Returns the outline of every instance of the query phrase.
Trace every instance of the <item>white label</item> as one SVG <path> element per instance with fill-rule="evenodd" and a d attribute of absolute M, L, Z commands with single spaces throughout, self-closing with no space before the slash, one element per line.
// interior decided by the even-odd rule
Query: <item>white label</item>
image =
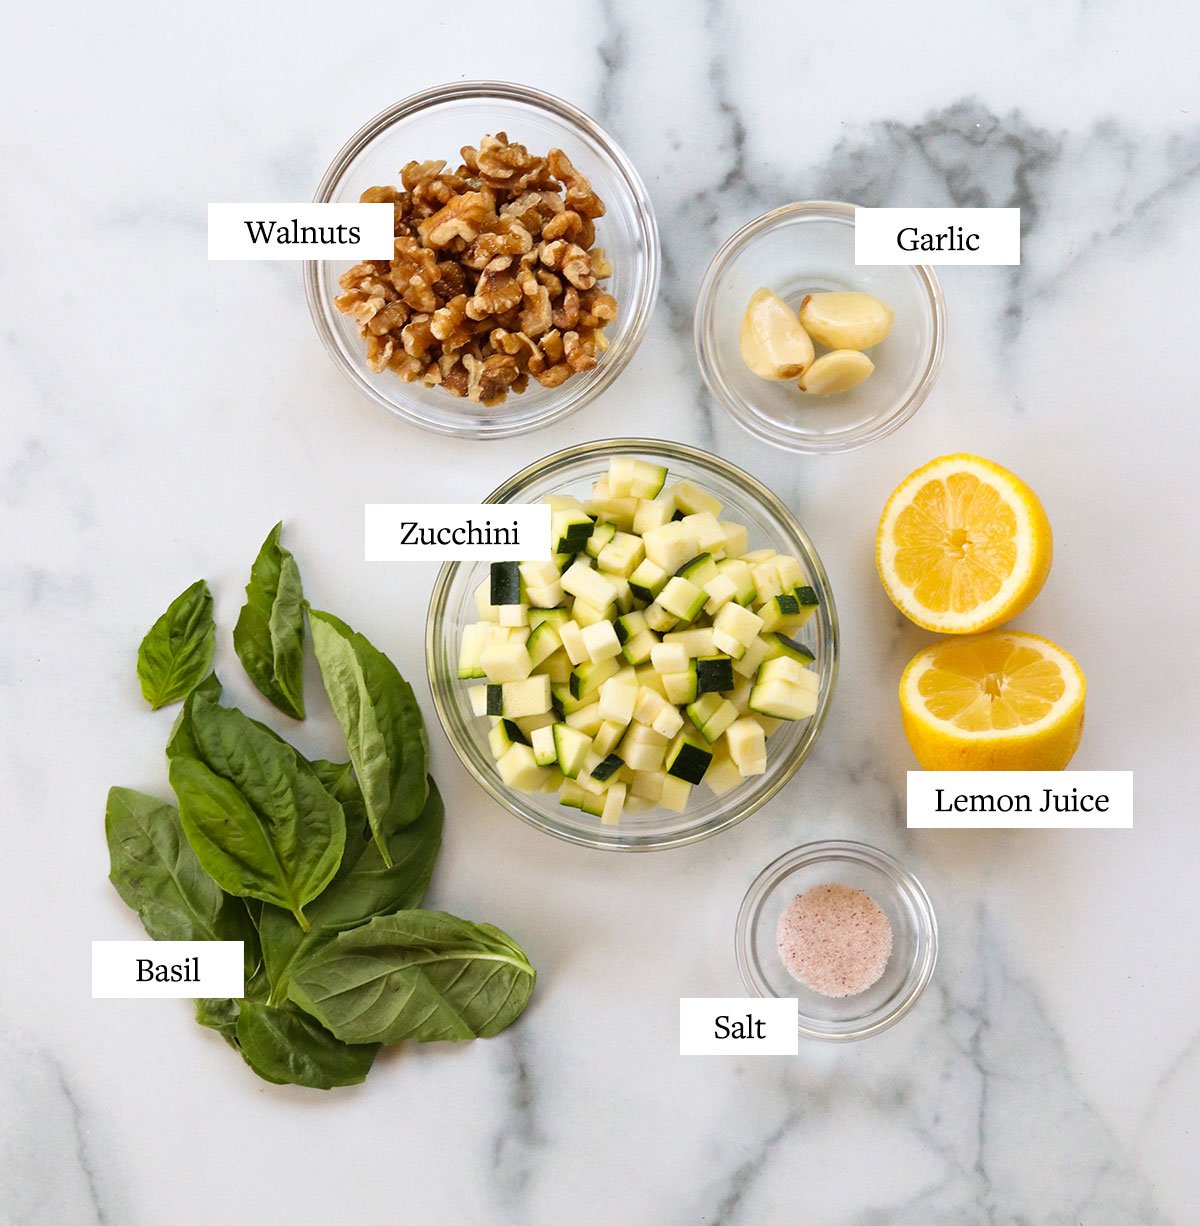
<path fill-rule="evenodd" d="M 798 1051 L 798 1002 L 796 998 L 680 998 L 680 1055 L 796 1055 Z"/>
<path fill-rule="evenodd" d="M 547 504 L 365 504 L 365 560 L 369 561 L 545 561 L 551 558 L 551 507 Z"/>
<path fill-rule="evenodd" d="M 244 954 L 242 941 L 118 941 L 98 940 L 92 942 L 92 998 L 136 999 L 141 998 L 241 998 L 244 994 Z"/>
<path fill-rule="evenodd" d="M 364 204 L 210 203 L 208 207 L 208 256 L 210 260 L 308 260 L 313 259 L 390 260 L 394 252 L 394 215 L 391 203 Z"/>
<path fill-rule="evenodd" d="M 907 778 L 907 823 L 910 828 L 1094 829 L 1132 829 L 1132 771 L 959 772 L 937 771 L 909 771 Z"/>
<path fill-rule="evenodd" d="M 1020 208 L 863 208 L 855 209 L 855 264 L 860 265 L 1020 265 Z"/>

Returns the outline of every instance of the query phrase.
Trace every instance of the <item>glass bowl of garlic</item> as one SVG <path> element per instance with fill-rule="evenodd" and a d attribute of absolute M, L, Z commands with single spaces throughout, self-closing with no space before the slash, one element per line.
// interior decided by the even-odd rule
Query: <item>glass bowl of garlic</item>
<path fill-rule="evenodd" d="M 701 373 L 711 393 L 743 428 L 775 446 L 802 453 L 846 451 L 887 436 L 911 418 L 927 397 L 940 372 L 945 334 L 945 303 L 936 271 L 924 265 L 867 266 L 854 264 L 855 205 L 812 200 L 786 205 L 754 219 L 728 239 L 713 258 L 702 282 L 695 311 L 694 340 Z M 825 302 L 830 317 L 815 324 L 813 354 L 784 352 L 796 337 L 785 335 Z M 756 353 L 744 336 L 748 310 L 762 327 L 781 330 L 781 355 Z"/>

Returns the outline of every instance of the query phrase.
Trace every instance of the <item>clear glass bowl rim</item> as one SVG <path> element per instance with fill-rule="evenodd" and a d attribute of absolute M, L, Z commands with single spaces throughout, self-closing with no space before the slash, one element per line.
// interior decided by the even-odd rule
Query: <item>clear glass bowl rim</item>
<path fill-rule="evenodd" d="M 762 998 L 775 995 L 755 974 L 751 954 L 753 922 L 762 903 L 787 875 L 798 867 L 829 861 L 855 860 L 883 873 L 908 895 L 919 917 L 916 935 L 918 975 L 909 992 L 889 1011 L 866 1024 L 835 1031 L 808 1027 L 801 1013 L 798 1032 L 804 1037 L 837 1042 L 856 1041 L 886 1030 L 906 1015 L 918 1001 L 932 977 L 938 957 L 938 926 L 932 902 L 920 880 L 889 853 L 860 841 L 829 839 L 803 844 L 784 853 L 765 867 L 750 885 L 739 909 L 736 926 L 735 953 L 739 974 L 745 989 L 753 995 Z"/>
<path fill-rule="evenodd" d="M 839 646 L 838 618 L 826 570 L 808 534 L 787 506 L 757 479 L 722 458 L 681 443 L 645 437 L 597 440 L 557 451 L 523 468 L 488 495 L 483 503 L 501 503 L 520 493 L 529 482 L 576 461 L 617 453 L 650 453 L 695 464 L 745 486 L 752 498 L 764 504 L 801 542 L 812 581 L 820 596 L 819 616 L 824 618 L 829 642 L 821 661 L 821 691 L 817 710 L 807 723 L 812 733 L 763 777 L 770 781 L 754 796 L 715 814 L 705 824 L 660 836 L 639 835 L 636 842 L 621 841 L 619 828 L 612 837 L 600 838 L 555 823 L 520 801 L 520 794 L 507 789 L 493 770 L 481 771 L 459 738 L 442 687 L 438 682 L 437 656 L 449 588 L 460 562 L 445 562 L 438 572 L 431 595 L 426 624 L 426 665 L 434 705 L 445 735 L 473 778 L 502 806 L 536 828 L 573 844 L 604 850 L 627 852 L 655 851 L 699 842 L 743 821 L 779 793 L 811 753 L 827 717 L 837 679 Z"/>
<path fill-rule="evenodd" d="M 344 144 L 324 174 L 313 198 L 315 203 L 328 203 L 335 187 L 355 157 L 385 129 L 421 111 L 452 100 L 497 98 L 526 104 L 547 111 L 568 125 L 582 129 L 604 152 L 624 180 L 633 201 L 639 235 L 645 255 L 645 269 L 633 304 L 634 311 L 618 351 L 599 363 L 594 381 L 569 380 L 562 385 L 562 394 L 535 414 L 501 413 L 489 419 L 486 429 L 468 421 L 459 423 L 430 414 L 426 416 L 383 395 L 343 351 L 334 334 L 320 285 L 320 261 L 304 261 L 305 292 L 313 322 L 329 356 L 352 384 L 389 411 L 424 430 L 453 437 L 490 439 L 517 436 L 552 424 L 581 409 L 615 381 L 641 344 L 656 301 L 661 277 L 661 247 L 654 210 L 641 176 L 610 134 L 583 111 L 559 97 L 520 83 L 495 80 L 475 80 L 440 84 L 408 96 L 375 115 Z"/>
<path fill-rule="evenodd" d="M 921 379 L 899 408 L 894 408 L 888 416 L 865 423 L 855 431 L 827 442 L 816 438 L 800 440 L 777 434 L 744 408 L 740 398 L 727 389 L 710 358 L 706 332 L 715 297 L 715 287 L 729 264 L 751 240 L 796 216 L 806 214 L 854 226 L 856 205 L 846 202 L 813 200 L 790 203 L 753 218 L 728 238 L 717 251 L 706 270 L 697 295 L 693 324 L 693 342 L 701 375 L 710 393 L 744 429 L 766 442 L 793 453 L 810 454 L 847 451 L 888 436 L 908 421 L 924 403 L 939 375 L 945 349 L 946 313 L 944 293 L 935 269 L 927 265 L 912 265 L 930 301 L 933 338 Z"/>

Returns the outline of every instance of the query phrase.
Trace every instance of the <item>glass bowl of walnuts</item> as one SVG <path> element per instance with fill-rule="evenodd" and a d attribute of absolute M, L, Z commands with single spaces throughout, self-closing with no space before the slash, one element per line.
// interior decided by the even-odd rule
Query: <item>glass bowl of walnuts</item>
<path fill-rule="evenodd" d="M 420 427 L 440 433 L 490 439 L 527 432 L 563 418 L 593 399 L 619 375 L 641 342 L 661 276 L 659 238 L 649 198 L 637 172 L 609 135 L 575 106 L 529 87 L 503 82 L 460 82 L 432 88 L 399 102 L 371 120 L 341 149 L 317 189 L 317 203 L 391 202 L 394 206 L 396 242 L 391 262 L 312 261 L 305 265 L 306 294 L 317 330 L 339 369 L 373 400 Z"/>

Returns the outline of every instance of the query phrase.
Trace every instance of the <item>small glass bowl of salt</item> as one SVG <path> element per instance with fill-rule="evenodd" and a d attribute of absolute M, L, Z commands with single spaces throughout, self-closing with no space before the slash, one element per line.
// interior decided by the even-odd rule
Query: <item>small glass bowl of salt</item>
<path fill-rule="evenodd" d="M 736 952 L 739 971 L 746 990 L 757 997 L 795 997 L 799 1003 L 799 1033 L 810 1038 L 845 1041 L 864 1038 L 892 1026 L 914 1006 L 933 974 L 938 950 L 937 924 L 930 898 L 918 879 L 887 853 L 859 842 L 831 840 L 805 844 L 786 853 L 765 868 L 748 890 L 737 917 Z"/>

